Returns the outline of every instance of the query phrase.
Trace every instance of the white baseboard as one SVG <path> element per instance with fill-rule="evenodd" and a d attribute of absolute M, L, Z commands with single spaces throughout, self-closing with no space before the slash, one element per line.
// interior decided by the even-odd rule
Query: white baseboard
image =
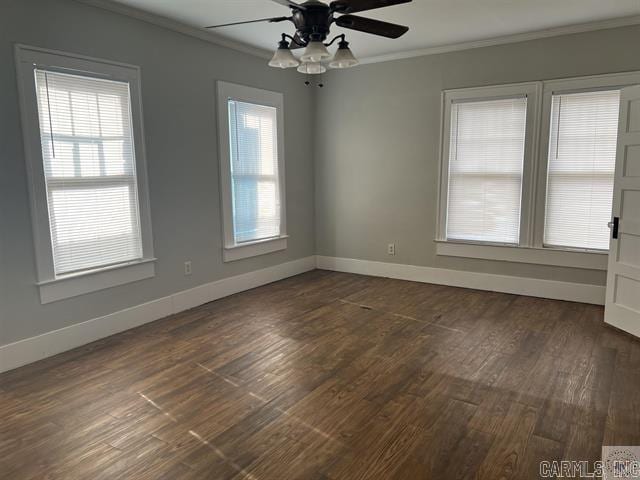
<path fill-rule="evenodd" d="M 220 280 L 177 293 L 107 315 L 0 347 L 0 373 L 40 360 L 112 335 L 209 302 L 230 295 L 315 269 L 316 265 L 315 255 L 271 267 Z"/>
<path fill-rule="evenodd" d="M 595 304 L 604 306 L 605 290 L 603 286 L 454 270 L 353 259 L 321 256 L 311 256 L 264 269 L 216 281 L 107 315 L 0 347 L 0 372 L 7 371 L 63 352 L 109 336 L 224 297 L 318 268 L 329 270 L 476 289 Z"/>
<path fill-rule="evenodd" d="M 317 267 L 321 269 L 422 282 L 514 294 L 594 304 L 604 305 L 605 297 L 605 287 L 596 285 L 492 274 L 419 266 L 362 260 L 357 259 L 317 256 Z"/>

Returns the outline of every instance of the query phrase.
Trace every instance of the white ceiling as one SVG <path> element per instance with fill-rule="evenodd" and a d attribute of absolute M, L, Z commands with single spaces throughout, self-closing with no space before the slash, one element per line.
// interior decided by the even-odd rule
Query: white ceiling
<path fill-rule="evenodd" d="M 546 29 L 628 16 L 640 15 L 640 0 L 415 0 L 411 3 L 359 13 L 360 15 L 410 26 L 410 31 L 399 39 L 393 40 L 333 27 L 332 34 L 346 33 L 355 54 L 362 58 L 400 53 L 409 51 L 454 44 Z M 120 3 L 176 20 L 194 27 L 261 18 L 287 15 L 290 9 L 268 0 L 117 0 Z M 293 25 L 287 22 L 276 24 L 262 23 L 219 28 L 216 33 L 231 40 L 267 50 L 274 50 L 282 32 L 293 34 Z"/>

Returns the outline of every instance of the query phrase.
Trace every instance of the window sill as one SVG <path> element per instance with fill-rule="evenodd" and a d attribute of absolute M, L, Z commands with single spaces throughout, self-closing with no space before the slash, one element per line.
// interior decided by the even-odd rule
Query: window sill
<path fill-rule="evenodd" d="M 559 249 L 480 244 L 436 240 L 436 251 L 438 255 L 493 260 L 566 267 L 606 271 L 608 260 L 608 252 L 588 251 L 579 251 Z"/>
<path fill-rule="evenodd" d="M 288 236 L 284 234 L 283 236 L 239 244 L 225 247 L 223 252 L 224 262 L 229 262 L 266 254 L 286 249 Z"/>
<path fill-rule="evenodd" d="M 137 281 L 155 276 L 155 258 L 143 260 L 70 275 L 57 278 L 52 280 L 38 282 L 40 292 L 41 304 L 46 304 L 65 299 Z"/>

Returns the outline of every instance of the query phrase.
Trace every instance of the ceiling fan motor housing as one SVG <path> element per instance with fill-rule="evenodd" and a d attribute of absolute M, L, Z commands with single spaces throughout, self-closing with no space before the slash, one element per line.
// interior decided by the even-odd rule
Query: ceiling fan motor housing
<path fill-rule="evenodd" d="M 330 33 L 330 27 L 333 20 L 333 16 L 328 5 L 316 0 L 309 0 L 301 4 L 305 10 L 294 9 L 292 19 L 298 34 L 305 42 L 316 41 L 324 41 Z"/>

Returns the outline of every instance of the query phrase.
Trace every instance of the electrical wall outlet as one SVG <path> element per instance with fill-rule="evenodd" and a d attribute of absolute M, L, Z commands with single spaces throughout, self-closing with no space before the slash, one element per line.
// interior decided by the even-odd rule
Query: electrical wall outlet
<path fill-rule="evenodd" d="M 390 243 L 389 245 L 388 243 L 388 247 L 387 251 L 388 255 L 395 255 L 396 251 L 395 249 L 395 245 L 394 243 Z"/>
<path fill-rule="evenodd" d="M 184 275 L 187 276 L 191 275 L 192 273 L 192 262 L 190 261 L 186 261 L 184 264 Z"/>

